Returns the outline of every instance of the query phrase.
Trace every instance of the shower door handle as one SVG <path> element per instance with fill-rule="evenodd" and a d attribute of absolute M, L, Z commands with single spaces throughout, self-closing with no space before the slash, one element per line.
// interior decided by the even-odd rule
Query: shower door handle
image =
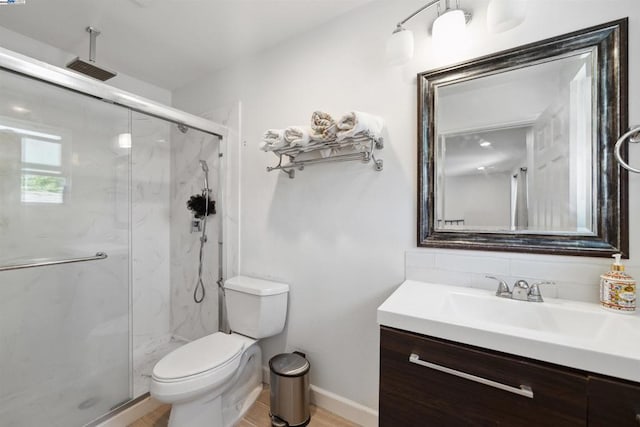
<path fill-rule="evenodd" d="M 29 263 L 8 265 L 4 266 L 0 266 L 0 272 L 7 271 L 31 268 L 57 265 L 90 261 L 106 259 L 109 256 L 104 252 L 97 252 L 94 256 L 74 258 L 58 260 L 38 261 Z"/>

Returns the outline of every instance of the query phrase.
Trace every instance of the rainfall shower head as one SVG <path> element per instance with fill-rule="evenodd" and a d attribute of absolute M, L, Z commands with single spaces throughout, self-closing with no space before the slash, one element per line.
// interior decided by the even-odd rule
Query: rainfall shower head
<path fill-rule="evenodd" d="M 209 171 L 208 165 L 206 161 L 205 160 L 201 160 L 199 161 L 203 171 L 206 173 L 210 172 Z"/>
<path fill-rule="evenodd" d="M 86 61 L 78 57 L 66 65 L 68 68 L 96 79 L 103 81 L 105 81 L 116 76 L 117 73 L 98 66 L 95 62 L 96 39 L 100 32 L 92 27 L 87 27 L 86 31 L 90 33 L 90 48 L 89 61 Z"/>

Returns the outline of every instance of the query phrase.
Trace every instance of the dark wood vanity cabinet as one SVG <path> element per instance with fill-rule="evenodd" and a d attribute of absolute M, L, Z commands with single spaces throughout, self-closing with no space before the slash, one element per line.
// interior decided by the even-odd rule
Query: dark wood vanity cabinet
<path fill-rule="evenodd" d="M 640 385 L 598 377 L 590 377 L 589 382 L 589 395 L 588 418 L 590 427 L 640 427 Z"/>
<path fill-rule="evenodd" d="M 529 427 L 596 426 L 609 427 L 640 426 L 636 418 L 640 404 L 640 386 L 590 375 L 584 372 L 496 352 L 389 328 L 382 327 L 380 349 L 380 386 L 379 423 L 380 427 L 413 426 L 425 427 L 488 426 Z"/>

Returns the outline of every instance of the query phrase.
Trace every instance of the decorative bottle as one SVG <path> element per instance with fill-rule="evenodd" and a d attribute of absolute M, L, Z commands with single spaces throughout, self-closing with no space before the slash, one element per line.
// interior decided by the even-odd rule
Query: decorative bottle
<path fill-rule="evenodd" d="M 615 261 L 612 265 L 610 271 L 605 274 L 601 275 L 600 288 L 600 302 L 602 307 L 606 309 L 622 313 L 634 313 L 636 309 L 636 281 L 630 276 L 624 272 L 625 268 L 621 261 L 621 254 L 614 254 Z"/>

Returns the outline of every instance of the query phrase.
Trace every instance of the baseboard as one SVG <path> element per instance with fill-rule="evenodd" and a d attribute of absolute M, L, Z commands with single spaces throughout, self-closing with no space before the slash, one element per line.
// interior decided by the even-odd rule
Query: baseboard
<path fill-rule="evenodd" d="M 90 424 L 90 426 L 101 427 L 125 427 L 162 405 L 162 403 L 154 399 L 147 394 L 147 396 L 117 412 L 104 421 L 100 420 L 95 424 Z"/>
<path fill-rule="evenodd" d="M 364 427 L 378 427 L 378 412 L 375 410 L 321 388 L 314 385 L 310 385 L 310 397 L 311 403 L 319 407 L 327 410 L 352 422 Z M 270 383 L 270 371 L 268 367 L 263 367 L 263 381 L 266 385 Z"/>
<path fill-rule="evenodd" d="M 313 385 L 310 386 L 311 391 L 310 398 L 312 404 L 327 410 L 348 420 L 364 427 L 378 427 L 378 412 L 375 410 Z"/>

